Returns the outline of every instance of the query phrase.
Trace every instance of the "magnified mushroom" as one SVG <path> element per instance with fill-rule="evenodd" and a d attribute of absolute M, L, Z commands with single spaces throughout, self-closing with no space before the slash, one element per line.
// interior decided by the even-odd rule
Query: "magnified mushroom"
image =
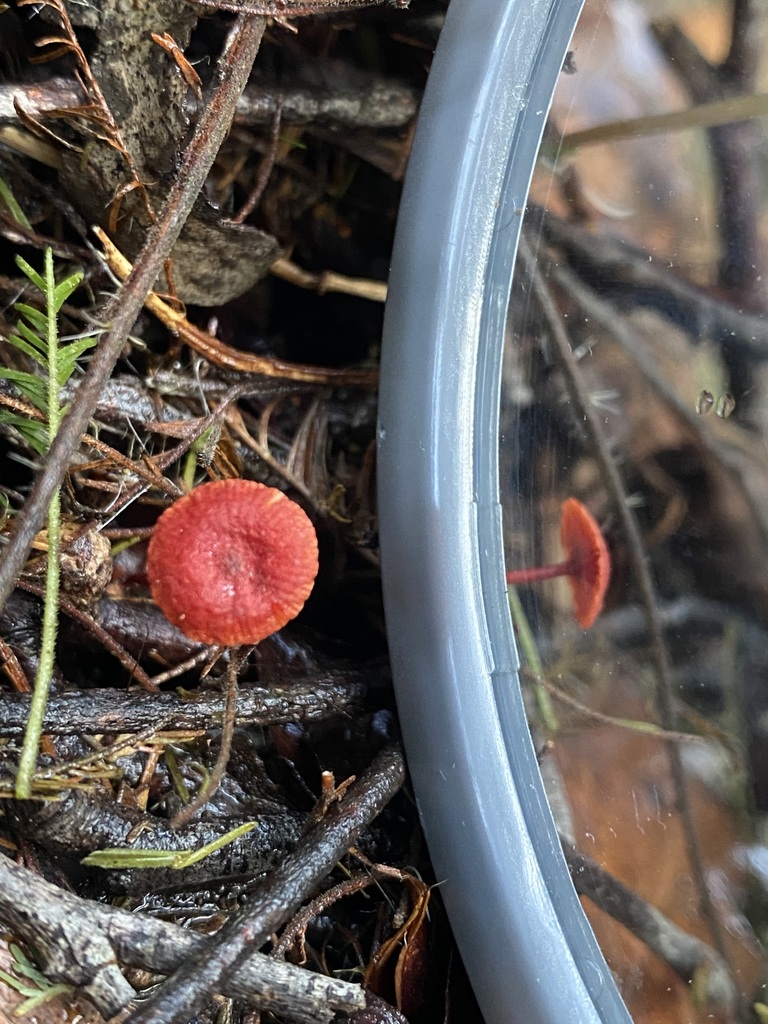
<path fill-rule="evenodd" d="M 506 571 L 507 585 L 519 585 L 567 575 L 571 587 L 576 618 L 582 628 L 589 628 L 601 612 L 605 595 L 610 579 L 610 557 L 605 540 L 598 525 L 586 507 L 575 498 L 568 498 L 563 504 L 561 512 L 560 535 L 561 543 L 567 558 L 559 564 Z"/>

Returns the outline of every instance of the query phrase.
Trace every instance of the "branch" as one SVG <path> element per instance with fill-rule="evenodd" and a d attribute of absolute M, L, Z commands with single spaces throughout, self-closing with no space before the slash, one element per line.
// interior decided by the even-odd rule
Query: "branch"
<path fill-rule="evenodd" d="M 403 784 L 405 777 L 405 766 L 401 752 L 396 748 L 386 748 L 377 758 L 362 778 L 351 787 L 346 797 L 331 807 L 298 849 L 288 856 L 268 875 L 252 897 L 221 929 L 206 950 L 205 958 L 188 958 L 178 970 L 165 981 L 154 997 L 132 1014 L 124 1024 L 186 1024 L 204 1003 L 211 993 L 225 989 L 233 975 L 241 968 L 253 950 L 261 947 L 269 938 L 295 911 L 310 892 L 328 875 L 365 828 L 382 810 Z"/>
<path fill-rule="evenodd" d="M 210 691 L 183 698 L 174 692 L 160 692 L 149 699 L 144 692 L 109 690 L 66 692 L 54 696 L 49 700 L 44 721 L 44 733 L 51 735 L 96 735 L 106 733 L 134 733 L 162 721 L 166 730 L 187 730 L 206 729 L 221 726 L 226 698 L 222 692 Z M 237 725 L 263 725 L 316 721 L 340 714 L 349 714 L 360 706 L 368 687 L 357 677 L 329 676 L 294 680 L 285 686 L 245 686 L 238 694 L 236 704 Z M 23 734 L 30 701 L 27 694 L 4 694 L 0 707 L 0 736 L 17 737 Z"/>
<path fill-rule="evenodd" d="M 768 325 L 764 317 L 741 310 L 689 282 L 667 265 L 653 260 L 650 253 L 609 235 L 594 236 L 536 207 L 532 207 L 545 238 L 567 254 L 571 265 L 578 268 L 579 277 L 602 297 L 609 292 L 620 301 L 623 307 L 646 307 L 662 314 L 687 333 L 694 343 L 712 337 L 722 346 L 728 345 L 747 358 L 758 361 L 768 360 Z M 612 314 L 614 324 L 617 319 L 615 309 Z"/>
<path fill-rule="evenodd" d="M 53 886 L 35 874 L 0 855 L 0 919 L 40 954 L 47 977 L 72 984 L 83 990 L 107 1019 L 122 1010 L 135 994 L 114 962 L 166 974 L 188 959 L 203 959 L 216 940 L 155 918 L 88 901 Z M 319 975 L 258 953 L 251 954 L 226 984 L 225 994 L 301 1024 L 327 1024 L 338 1014 L 351 1014 L 366 1007 L 366 994 L 359 986 Z"/>
<path fill-rule="evenodd" d="M 271 123 L 280 105 L 282 121 L 294 124 L 331 124 L 349 128 L 371 128 L 384 129 L 405 127 L 417 113 L 419 92 L 411 87 L 395 80 L 372 78 L 359 89 L 329 86 L 319 89 L 299 83 L 286 86 L 249 84 L 245 89 L 236 106 L 235 123 L 239 125 L 265 125 Z M 34 117 L 43 117 L 54 108 L 74 108 L 82 103 L 84 97 L 82 88 L 70 79 L 54 77 L 42 83 L 0 83 L 0 124 L 19 124 L 19 117 L 14 103 L 18 103 L 26 113 Z M 193 114 L 198 108 L 195 100 L 187 104 L 188 113 Z"/>
<path fill-rule="evenodd" d="M 739 997 L 727 964 L 710 946 L 684 931 L 657 909 L 649 904 L 623 883 L 610 874 L 561 835 L 561 843 L 574 886 L 579 895 L 589 897 L 595 905 L 627 928 L 688 984 L 702 968 L 707 968 L 706 981 L 707 998 L 711 1004 L 733 1011 L 738 1005 Z"/>

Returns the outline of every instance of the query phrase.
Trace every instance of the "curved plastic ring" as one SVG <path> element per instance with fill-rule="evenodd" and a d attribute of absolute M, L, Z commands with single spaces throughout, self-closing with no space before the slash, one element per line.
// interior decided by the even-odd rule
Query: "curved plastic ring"
<path fill-rule="evenodd" d="M 386 619 L 396 692 L 410 770 L 433 862 L 460 950 L 487 1024 L 620 1023 L 630 1020 L 571 884 L 543 789 L 523 707 L 505 588 L 498 481 L 498 409 L 504 329 L 521 221 L 546 115 L 582 0 L 452 0 L 427 85 L 401 202 L 385 320 L 379 428 L 379 517 Z"/>

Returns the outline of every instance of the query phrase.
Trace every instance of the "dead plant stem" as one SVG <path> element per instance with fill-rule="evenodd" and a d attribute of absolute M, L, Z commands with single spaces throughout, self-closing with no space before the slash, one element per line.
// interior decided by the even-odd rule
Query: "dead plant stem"
<path fill-rule="evenodd" d="M 244 659 L 232 650 L 227 665 L 227 690 L 219 753 L 212 771 L 195 798 L 175 815 L 170 822 L 171 828 L 179 828 L 187 824 L 215 793 L 222 781 L 230 756 L 235 725 L 237 695 L 238 691 L 238 675 Z"/>

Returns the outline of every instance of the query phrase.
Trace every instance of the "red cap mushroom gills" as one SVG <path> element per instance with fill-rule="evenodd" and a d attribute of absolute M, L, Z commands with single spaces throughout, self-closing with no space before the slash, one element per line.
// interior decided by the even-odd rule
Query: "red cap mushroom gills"
<path fill-rule="evenodd" d="M 584 505 L 575 498 L 568 498 L 562 505 L 560 534 L 562 545 L 568 556 L 567 561 L 570 567 L 568 577 L 573 596 L 576 617 L 582 628 L 589 628 L 600 613 L 610 579 L 610 558 L 606 544 L 598 525 Z"/>
<path fill-rule="evenodd" d="M 299 613 L 311 591 L 318 569 L 318 547 L 314 527 L 303 509 L 278 490 L 253 481 L 234 479 L 202 484 L 168 508 L 158 519 L 148 550 L 147 567 L 152 596 L 167 618 L 193 640 L 220 645 L 256 644 L 285 625 Z"/>
<path fill-rule="evenodd" d="M 572 593 L 576 618 L 582 628 L 589 628 L 601 612 L 610 577 L 610 557 L 606 543 L 598 525 L 585 506 L 575 498 L 568 498 L 562 505 L 560 531 L 561 542 L 566 554 L 566 560 L 559 564 L 506 571 L 507 584 L 517 585 L 564 576 L 568 577 Z"/>

